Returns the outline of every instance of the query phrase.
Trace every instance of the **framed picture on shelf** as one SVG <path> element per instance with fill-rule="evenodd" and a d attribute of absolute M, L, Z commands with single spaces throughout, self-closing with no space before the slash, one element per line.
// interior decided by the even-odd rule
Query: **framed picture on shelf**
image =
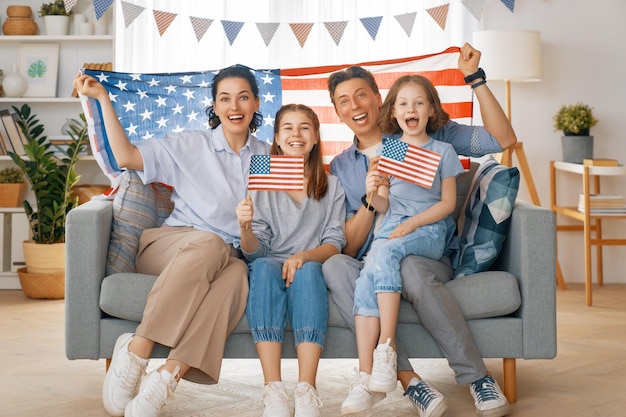
<path fill-rule="evenodd" d="M 27 80 L 27 89 L 23 97 L 56 97 L 58 67 L 59 55 L 59 44 L 22 44 L 18 45 L 17 56 L 17 63 L 20 74 Z"/>

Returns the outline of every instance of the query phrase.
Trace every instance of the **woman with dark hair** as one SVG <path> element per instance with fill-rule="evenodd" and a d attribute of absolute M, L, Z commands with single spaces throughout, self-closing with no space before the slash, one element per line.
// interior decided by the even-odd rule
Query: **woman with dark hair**
<path fill-rule="evenodd" d="M 208 110 L 211 129 L 204 131 L 188 131 L 167 135 L 161 139 L 148 139 L 132 145 L 116 115 L 107 92 L 101 84 L 92 77 L 79 73 L 73 83 L 79 93 L 97 99 L 101 105 L 105 127 L 115 159 L 122 168 L 136 170 L 144 183 L 160 182 L 172 185 L 174 209 L 161 227 L 146 230 L 142 233 L 136 263 L 137 272 L 156 275 L 157 279 L 148 295 L 142 319 L 134 334 L 127 333 L 119 336 L 103 386 L 103 403 L 108 413 L 114 416 L 156 417 L 181 378 L 204 384 L 216 383 L 219 376 L 226 338 L 238 323 L 245 310 L 248 291 L 248 269 L 240 250 L 240 229 L 234 208 L 246 195 L 250 155 L 268 153 L 268 144 L 260 141 L 252 134 L 260 123 L 258 87 L 250 68 L 234 66 L 222 70 L 215 76 L 212 89 L 213 106 Z M 142 379 L 155 342 L 171 348 L 166 363 Z"/>
<path fill-rule="evenodd" d="M 329 175 L 324 171 L 320 140 L 320 123 L 316 114 L 310 107 L 299 104 L 290 104 L 282 107 L 277 113 L 274 128 L 274 140 L 270 154 L 275 155 L 304 156 L 304 187 L 300 191 L 250 191 L 251 195 L 241 202 L 236 210 L 241 230 L 241 247 L 245 256 L 250 262 L 250 289 L 246 314 L 264 374 L 264 417 L 288 417 L 292 416 L 290 400 L 281 378 L 281 357 L 287 316 L 293 333 L 298 361 L 299 376 L 294 395 L 295 417 L 318 417 L 321 405 L 316 389 L 316 375 L 326 333 L 328 317 L 327 290 L 322 272 L 322 263 L 331 256 L 340 253 L 345 241 L 344 231 L 345 195 L 337 178 Z"/>

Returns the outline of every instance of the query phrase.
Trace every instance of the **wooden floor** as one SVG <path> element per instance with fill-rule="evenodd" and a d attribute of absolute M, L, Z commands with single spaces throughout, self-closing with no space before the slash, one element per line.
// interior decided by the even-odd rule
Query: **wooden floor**
<path fill-rule="evenodd" d="M 554 417 L 626 417 L 626 285 L 607 285 L 594 289 L 594 307 L 585 307 L 583 286 L 570 284 L 567 290 L 558 290 L 558 356 L 553 360 L 518 360 L 518 402 L 512 406 L 511 417 L 549 416 Z M 63 300 L 44 301 L 27 299 L 20 291 L 5 290 L 0 293 L 0 415 L 7 417 L 107 417 L 101 403 L 101 386 L 104 375 L 104 361 L 68 360 L 64 357 Z M 162 416 L 190 417 L 211 416 L 259 417 L 262 380 L 258 360 L 225 360 L 220 383 L 213 386 L 201 386 L 184 381 L 179 385 L 174 398 L 163 410 Z M 476 416 L 468 387 L 456 385 L 451 371 L 444 360 L 414 360 L 413 364 L 423 377 L 432 382 L 451 401 L 447 416 Z M 324 404 L 323 416 L 337 416 L 357 360 L 322 360 L 318 379 L 318 388 Z M 358 416 L 417 416 L 416 412 L 398 389 L 371 410 Z M 289 389 L 293 389 L 296 379 L 295 361 L 289 360 L 284 363 L 284 379 Z M 486 360 L 496 379 L 501 380 L 501 360 Z M 162 362 L 152 361 L 150 369 Z"/>

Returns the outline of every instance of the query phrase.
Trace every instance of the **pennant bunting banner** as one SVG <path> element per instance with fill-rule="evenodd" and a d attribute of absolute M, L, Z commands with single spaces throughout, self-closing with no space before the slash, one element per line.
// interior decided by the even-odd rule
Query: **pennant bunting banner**
<path fill-rule="evenodd" d="M 515 0 L 501 0 L 504 5 L 512 12 L 514 12 Z"/>
<path fill-rule="evenodd" d="M 415 21 L 416 13 L 417 12 L 411 12 L 413 13 L 408 13 L 400 15 L 396 15 L 395 18 L 407 35 L 409 38 L 411 35 L 412 29 Z"/>
<path fill-rule="evenodd" d="M 121 3 L 125 26 L 127 29 L 134 21 L 145 9 L 145 8 L 123 1 Z"/>
<path fill-rule="evenodd" d="M 153 13 L 156 24 L 160 35 L 162 36 L 169 27 L 170 25 L 177 16 L 176 14 L 170 13 L 154 10 Z"/>
<path fill-rule="evenodd" d="M 462 3 L 475 18 L 480 21 L 482 16 L 483 8 L 484 10 L 485 0 L 462 0 Z"/>
<path fill-rule="evenodd" d="M 190 17 L 190 21 L 192 25 L 197 40 L 200 41 L 208 29 L 212 25 L 213 20 L 209 19 L 194 17 Z"/>
<path fill-rule="evenodd" d="M 160 138 L 167 133 L 198 129 L 208 129 L 207 109 L 211 104 L 211 83 L 217 71 L 159 74 L 137 74 L 91 70 L 83 71 L 100 81 L 108 92 L 119 119 L 129 139 L 133 143 L 152 137 Z M 321 124 L 322 150 L 326 163 L 352 143 L 353 133 L 338 118 L 328 95 L 327 80 L 332 73 L 351 65 L 330 66 L 289 69 L 260 69 L 254 71 L 258 85 L 261 105 L 260 112 L 264 118 L 255 135 L 262 140 L 272 143 L 275 114 L 283 103 L 302 103 L 311 106 L 319 117 Z M 454 47 L 436 54 L 359 64 L 373 73 L 383 98 L 392 84 L 399 76 L 418 73 L 429 78 L 438 89 L 443 107 L 453 120 L 470 125 L 472 118 L 472 92 L 463 79 L 463 75 L 458 69 L 459 47 Z M 97 101 L 81 96 L 83 110 L 88 120 L 91 147 L 96 161 L 115 187 L 121 171 L 113 157 L 103 125 L 101 113 Z"/>
<path fill-rule="evenodd" d="M 77 0 L 64 0 L 64 6 L 67 13 L 69 13 L 77 3 L 79 1 Z"/>
<path fill-rule="evenodd" d="M 222 20 L 221 22 L 225 33 L 231 46 L 237 37 L 240 31 L 244 24 L 244 22 L 238 22 L 234 21 Z"/>
<path fill-rule="evenodd" d="M 273 38 L 276 31 L 280 23 L 256 23 L 257 28 L 263 39 L 266 46 L 268 46 Z"/>
<path fill-rule="evenodd" d="M 427 14 L 445 31 L 450 0 L 442 5 L 432 8 L 426 9 Z M 145 8 L 126 1 L 121 1 L 122 9 L 126 28 L 138 17 Z M 196 34 L 196 39 L 200 41 L 211 24 L 216 19 L 193 16 L 188 16 Z M 338 46 L 349 21 L 332 21 L 323 23 L 337 46 Z M 314 23 L 289 23 L 295 37 L 303 48 Z M 280 23 L 272 22 L 255 22 L 266 46 L 270 43 Z M 393 16 L 406 34 L 410 37 L 416 19 L 417 11 Z M 225 20 L 221 20 L 224 31 L 231 46 L 237 37 L 244 23 Z M 376 39 L 383 16 L 359 18 L 359 20 L 372 38 Z M 486 0 L 462 0 L 460 1 L 477 20 L 481 19 Z M 97 20 L 112 6 L 114 0 L 92 0 Z M 167 23 L 160 20 L 157 23 L 160 35 L 163 36 L 173 18 Z M 68 12 L 74 8 L 79 0 L 63 0 L 65 7 Z M 515 0 L 500 0 L 511 12 L 514 12 Z M 153 10 L 156 19 L 157 13 L 174 14 L 166 11 Z"/>
<path fill-rule="evenodd" d="M 446 4 L 444 5 L 429 9 L 427 9 L 428 14 L 432 17 L 435 22 L 440 26 L 442 30 L 446 30 L 445 29 L 449 7 L 450 5 Z"/>
<path fill-rule="evenodd" d="M 302 191 L 304 188 L 304 160 L 303 156 L 272 155 L 252 155 L 250 165 L 248 191 L 259 190 L 290 191 Z"/>
<path fill-rule="evenodd" d="M 327 30 L 333 39 L 336 45 L 338 45 L 342 38 L 346 27 L 348 22 L 346 21 L 340 21 L 338 22 L 325 22 L 324 24 Z"/>
<path fill-rule="evenodd" d="M 360 20 L 362 24 L 367 31 L 370 36 L 371 36 L 372 40 L 376 40 L 376 37 L 382 21 L 382 16 L 362 18 Z"/>
<path fill-rule="evenodd" d="M 384 139 L 384 143 L 379 162 L 378 168 L 380 172 L 418 185 L 429 189 L 431 188 L 438 169 L 441 154 L 413 145 L 392 138 Z"/>

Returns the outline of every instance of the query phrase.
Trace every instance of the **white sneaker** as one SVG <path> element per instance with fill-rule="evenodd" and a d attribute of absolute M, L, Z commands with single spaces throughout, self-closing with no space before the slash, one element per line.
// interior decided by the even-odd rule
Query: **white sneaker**
<path fill-rule="evenodd" d="M 171 399 L 178 383 L 175 376 L 178 374 L 179 367 L 177 366 L 172 374 L 165 369 L 152 371 L 141 383 L 137 396 L 126 405 L 124 417 L 158 417 L 167 399 Z"/>
<path fill-rule="evenodd" d="M 371 392 L 368 388 L 368 383 L 370 375 L 364 372 L 360 372 L 355 368 L 355 376 L 350 384 L 347 397 L 342 404 L 342 415 L 356 413 L 368 410 L 375 404 L 386 397 L 386 393 L 376 392 Z"/>
<path fill-rule="evenodd" d="M 103 385 L 102 394 L 104 408 L 111 416 L 123 416 L 126 405 L 129 403 L 136 394 L 141 378 L 146 374 L 145 370 L 149 360 L 141 358 L 128 350 L 129 344 L 134 335 L 130 333 L 126 333 L 119 336 L 115 345 L 110 366 L 106 374 Z"/>
<path fill-rule="evenodd" d="M 299 382 L 296 386 L 294 393 L 295 412 L 294 417 L 320 417 L 320 408 L 323 406 L 315 388 L 307 382 Z"/>
<path fill-rule="evenodd" d="M 274 382 L 271 382 L 265 385 L 263 392 L 263 398 L 264 408 L 263 417 L 291 417 L 291 411 L 289 402 L 289 398 L 282 381 L 278 381 Z"/>
<path fill-rule="evenodd" d="M 475 406 L 479 417 L 502 417 L 507 415 L 510 407 L 508 401 L 502 392 L 498 384 L 490 375 L 486 375 L 485 377 L 470 384 L 470 390 L 475 402 Z"/>
<path fill-rule="evenodd" d="M 406 396 L 408 396 L 412 403 L 417 409 L 420 417 L 441 417 L 447 409 L 447 402 L 442 394 L 424 380 L 418 380 L 417 378 L 413 378 L 410 382 L 404 394 Z"/>
<path fill-rule="evenodd" d="M 397 386 L 397 357 L 396 353 L 390 345 L 391 339 L 387 339 L 386 343 L 377 345 L 373 355 L 373 366 L 368 385 L 370 391 L 387 393 L 395 390 Z"/>

